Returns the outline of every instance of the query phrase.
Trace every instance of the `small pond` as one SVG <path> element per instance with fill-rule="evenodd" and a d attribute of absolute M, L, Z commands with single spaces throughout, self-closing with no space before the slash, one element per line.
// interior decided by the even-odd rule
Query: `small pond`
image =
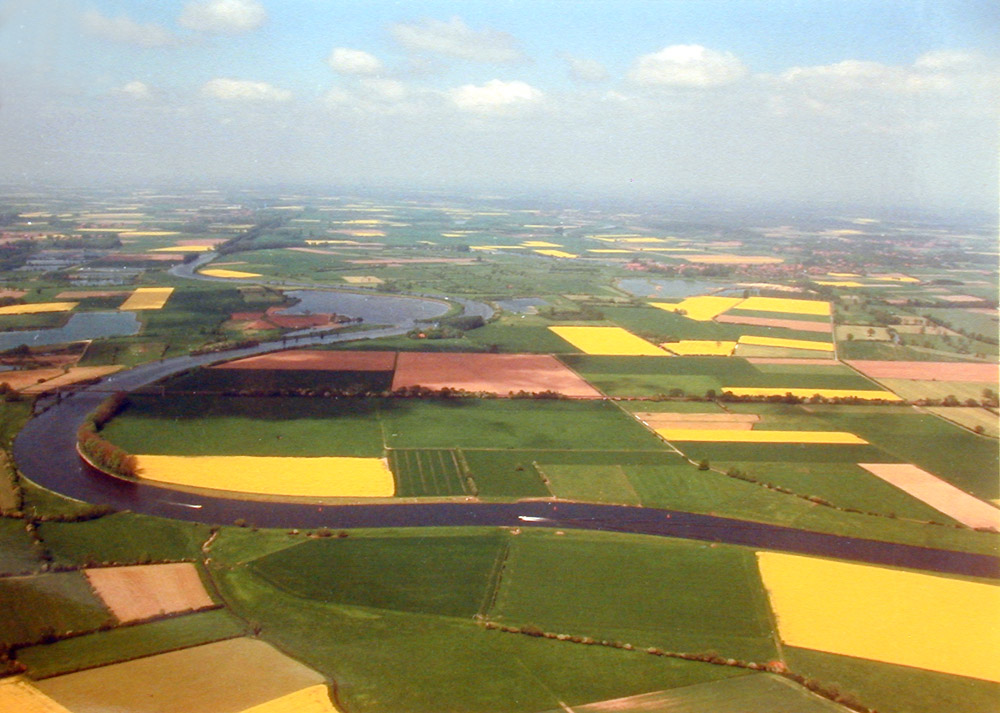
<path fill-rule="evenodd" d="M 619 287 L 637 297 L 674 298 L 680 298 L 709 293 L 725 286 L 721 283 L 698 280 L 670 279 L 628 278 L 621 280 L 617 283 Z"/>
<path fill-rule="evenodd" d="M 103 337 L 128 336 L 138 333 L 141 325 L 133 312 L 116 312 L 85 312 L 74 314 L 63 327 L 37 330 L 24 330 L 0 333 L 0 351 L 10 349 L 23 344 L 30 346 L 41 346 L 87 340 Z"/>
<path fill-rule="evenodd" d="M 285 292 L 289 296 L 301 300 L 298 304 L 281 312 L 284 314 L 333 313 L 355 318 L 360 317 L 368 324 L 396 324 L 419 319 L 430 319 L 446 313 L 449 308 L 445 303 L 420 299 L 372 294 L 373 295 L 315 290 L 293 290 Z"/>

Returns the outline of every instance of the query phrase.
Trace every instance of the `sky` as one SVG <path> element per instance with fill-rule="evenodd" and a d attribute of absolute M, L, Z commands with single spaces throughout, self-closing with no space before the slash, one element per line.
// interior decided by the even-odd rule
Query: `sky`
<path fill-rule="evenodd" d="M 501 0 L 475 2 L 355 0 L 0 0 L 0 181 L 33 183 L 305 185 L 575 193 L 644 198 L 859 204 L 996 210 L 1000 111 L 1000 5 L 990 0 Z"/>

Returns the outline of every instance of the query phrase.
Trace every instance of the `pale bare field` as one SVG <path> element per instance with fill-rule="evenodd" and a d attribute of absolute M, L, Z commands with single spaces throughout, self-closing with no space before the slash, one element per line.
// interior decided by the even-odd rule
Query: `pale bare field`
<path fill-rule="evenodd" d="M 46 679 L 36 684 L 38 689 L 74 713 L 108 713 L 112 712 L 145 713 L 236 713 L 325 682 L 319 673 L 288 657 L 260 640 L 237 638 Z"/>
<path fill-rule="evenodd" d="M 962 407 L 928 407 L 926 410 L 967 428 L 974 430 L 981 425 L 985 435 L 996 437 L 1000 436 L 1000 420 L 997 415 L 984 408 Z"/>
<path fill-rule="evenodd" d="M 85 574 L 94 590 L 119 620 L 124 623 L 166 614 L 197 610 L 212 607 L 214 603 L 206 591 L 193 563 L 160 564 L 85 569 Z"/>
<path fill-rule="evenodd" d="M 907 464 L 858 464 L 864 469 L 943 513 L 964 524 L 974 528 L 988 528 L 1000 532 L 1000 510 L 984 502 L 931 474 L 913 465 Z"/>

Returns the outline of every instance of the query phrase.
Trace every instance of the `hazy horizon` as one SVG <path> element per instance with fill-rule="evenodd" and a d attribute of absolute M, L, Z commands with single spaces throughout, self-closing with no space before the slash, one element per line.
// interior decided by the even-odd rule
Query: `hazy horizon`
<path fill-rule="evenodd" d="M 6 181 L 92 185 L 141 184 L 316 185 L 569 194 L 590 192 L 616 199 L 831 204 L 995 211 L 997 203 L 997 122 L 1000 103 L 1000 57 L 997 52 L 998 13 L 985 2 L 830 3 L 717 0 L 698 2 L 479 3 L 436 2 L 344 4 L 314 0 L 197 0 L 170 3 L 116 0 L 5 0 L 0 5 L 0 159 Z"/>

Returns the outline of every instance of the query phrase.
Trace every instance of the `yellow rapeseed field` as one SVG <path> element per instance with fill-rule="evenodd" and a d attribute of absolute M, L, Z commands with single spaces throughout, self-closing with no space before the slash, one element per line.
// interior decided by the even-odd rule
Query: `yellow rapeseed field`
<path fill-rule="evenodd" d="M 375 276 L 342 276 L 343 280 L 351 284 L 366 285 L 374 285 L 383 284 L 383 280 Z"/>
<path fill-rule="evenodd" d="M 823 444 L 849 444 L 864 445 L 868 442 L 852 433 L 833 431 L 778 431 L 723 429 L 686 429 L 665 428 L 656 430 L 657 434 L 669 441 L 720 442 L 772 443 Z"/>
<path fill-rule="evenodd" d="M 780 639 L 789 645 L 998 682 L 1000 678 L 1000 586 L 925 574 L 789 554 L 762 552 L 757 554 L 761 574 L 775 612 Z"/>
<path fill-rule="evenodd" d="M 596 355 L 615 355 L 620 356 L 637 355 L 670 356 L 666 352 L 655 345 L 619 327 L 555 326 L 548 328 L 560 337 L 587 354 Z"/>
<path fill-rule="evenodd" d="M 663 348 L 681 356 L 730 356 L 733 352 L 737 343 L 732 341 L 688 340 L 660 344 Z"/>
<path fill-rule="evenodd" d="M 862 276 L 856 273 L 831 272 L 830 272 L 826 273 L 831 277 L 846 278 L 857 278 Z"/>
<path fill-rule="evenodd" d="M 579 257 L 575 254 L 569 253 L 564 251 L 552 249 L 536 249 L 534 252 L 542 255 L 560 258 L 574 258 Z"/>
<path fill-rule="evenodd" d="M 680 303 L 669 303 L 655 302 L 650 304 L 655 307 L 668 311 L 675 312 L 679 310 L 684 310 L 687 318 L 699 321 L 709 321 L 743 301 L 741 298 L 710 296 L 698 296 L 685 298 Z"/>
<path fill-rule="evenodd" d="M 211 456 L 137 455 L 141 478 L 170 484 L 256 494 L 313 497 L 391 497 L 395 492 L 393 476 L 383 458 L 332 457 Z"/>
<path fill-rule="evenodd" d="M 239 713 L 339 713 L 338 709 L 331 703 L 326 685 L 315 685 L 301 690 L 244 710 Z"/>
<path fill-rule="evenodd" d="M 21 713 L 71 713 L 67 709 L 32 686 L 30 682 L 20 676 L 10 678 L 0 679 L 0 711 L 7 711 Z"/>
<path fill-rule="evenodd" d="M 533 241 L 525 241 L 521 243 L 524 247 L 539 248 L 559 248 L 563 245 L 545 241 L 531 240 Z"/>
<path fill-rule="evenodd" d="M 0 315 L 13 315 L 43 313 L 58 312 L 63 312 L 71 310 L 77 306 L 78 302 L 51 302 L 49 303 L 33 303 L 0 307 Z"/>
<path fill-rule="evenodd" d="M 151 287 L 149 288 L 137 288 L 133 292 L 119 308 L 120 311 L 146 310 L 156 310 L 160 309 L 164 306 L 174 290 L 174 287 Z"/>
<path fill-rule="evenodd" d="M 739 338 L 738 343 L 742 345 L 765 346 L 831 352 L 835 351 L 832 343 L 807 340 L 790 339 L 756 336 L 744 335 Z"/>
<path fill-rule="evenodd" d="M 821 388 L 772 388 L 750 387 L 727 387 L 722 388 L 722 392 L 730 392 L 736 396 L 783 396 L 789 393 L 795 396 L 806 399 L 818 394 L 826 398 L 854 398 L 870 400 L 902 401 L 900 397 L 891 392 L 882 390 L 825 389 Z"/>
<path fill-rule="evenodd" d="M 630 254 L 633 250 L 608 248 L 609 249 L 588 249 L 587 252 L 603 254 Z"/>
<path fill-rule="evenodd" d="M 735 309 L 759 311 L 826 316 L 830 314 L 830 304 L 825 301 L 753 296 L 745 300 Z"/>
<path fill-rule="evenodd" d="M 862 283 L 852 280 L 833 280 L 831 281 L 817 280 L 816 284 L 828 286 L 843 287 L 864 287 Z"/>
<path fill-rule="evenodd" d="M 212 277 L 227 278 L 241 278 L 260 277 L 260 274 L 240 271 L 214 268 L 215 269 L 209 269 L 201 270 L 200 274 Z"/>
<path fill-rule="evenodd" d="M 192 245 L 188 246 L 173 246 L 153 249 L 151 252 L 164 252 L 171 253 L 175 252 L 182 253 L 187 253 L 208 252 L 214 249 L 214 245 Z"/>
<path fill-rule="evenodd" d="M 910 276 L 900 275 L 891 275 L 884 274 L 880 275 L 872 275 L 871 278 L 883 281 L 906 283 L 917 283 L 921 281 Z"/>

